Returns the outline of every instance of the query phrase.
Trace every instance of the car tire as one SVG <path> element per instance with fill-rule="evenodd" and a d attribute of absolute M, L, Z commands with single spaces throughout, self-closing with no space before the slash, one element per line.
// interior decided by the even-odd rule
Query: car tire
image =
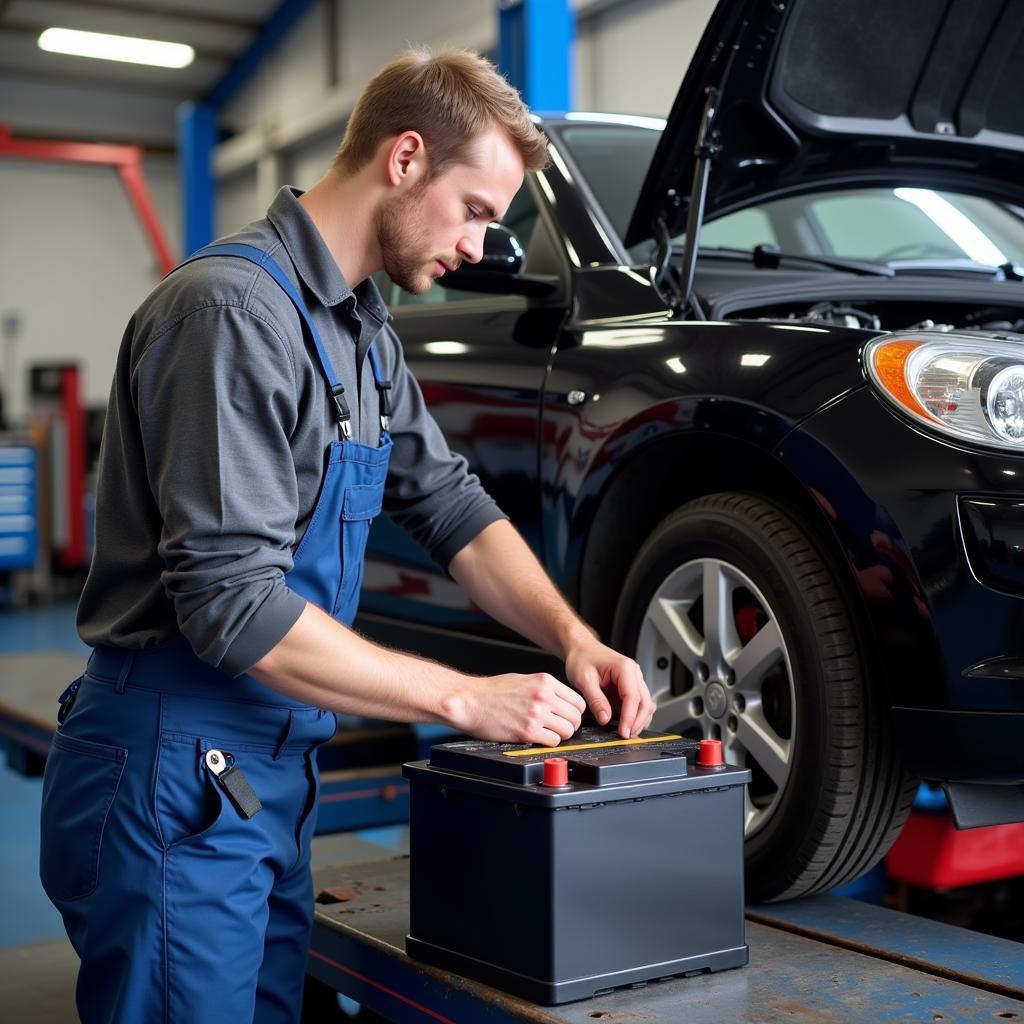
<path fill-rule="evenodd" d="M 756 902 L 805 896 L 849 883 L 875 865 L 898 835 L 912 803 L 917 782 L 903 769 L 893 743 L 885 703 L 870 685 L 856 623 L 820 546 L 789 512 L 759 496 L 721 492 L 686 503 L 660 523 L 638 553 L 625 580 L 613 626 L 613 644 L 638 659 L 658 706 L 652 728 L 699 738 L 722 738 L 727 761 L 752 768 L 752 780 L 745 794 L 745 850 L 747 899 Z"/>

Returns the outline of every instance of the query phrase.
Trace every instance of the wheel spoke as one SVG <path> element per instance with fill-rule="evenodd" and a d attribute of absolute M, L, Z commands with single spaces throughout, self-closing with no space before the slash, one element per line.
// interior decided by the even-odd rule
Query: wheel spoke
<path fill-rule="evenodd" d="M 690 607 L 690 602 L 673 601 L 666 598 L 656 598 L 652 602 L 648 612 L 648 620 L 671 649 L 673 653 L 691 673 L 704 655 L 705 644 L 683 609 Z"/>
<path fill-rule="evenodd" d="M 739 690 L 746 696 L 759 696 L 762 680 L 769 669 L 784 659 L 784 646 L 781 634 L 776 621 L 771 618 L 739 652 L 731 663 Z"/>
<path fill-rule="evenodd" d="M 662 731 L 671 729 L 683 732 L 693 729 L 700 729 L 703 736 L 704 730 L 704 725 L 701 719 L 694 717 L 692 709 L 693 694 L 671 698 L 658 706 L 649 728 Z"/>
<path fill-rule="evenodd" d="M 735 626 L 732 604 L 733 581 L 729 577 L 724 566 L 716 560 L 710 559 L 704 563 L 703 587 L 704 650 L 706 659 L 713 662 L 712 669 L 723 668 L 740 646 L 738 635 Z"/>
<path fill-rule="evenodd" d="M 749 791 L 749 787 L 744 787 L 744 832 L 746 836 L 751 833 L 755 821 L 762 812 L 754 805 L 751 799 Z"/>
<path fill-rule="evenodd" d="M 787 780 L 792 752 L 792 741 L 779 736 L 765 718 L 760 705 L 748 704 L 746 711 L 738 717 L 737 739 L 768 775 L 774 784 L 781 790 Z"/>

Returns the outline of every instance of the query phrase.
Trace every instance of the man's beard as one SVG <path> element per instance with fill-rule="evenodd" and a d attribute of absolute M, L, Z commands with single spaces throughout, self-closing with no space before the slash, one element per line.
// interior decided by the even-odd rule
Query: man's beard
<path fill-rule="evenodd" d="M 392 199 L 382 204 L 378 209 L 375 220 L 376 231 L 383 258 L 383 268 L 391 280 L 405 291 L 415 295 L 423 294 L 432 286 L 434 278 L 429 271 L 434 259 L 428 255 L 426 234 L 419 219 L 416 203 L 423 188 L 417 188 L 401 199 Z"/>

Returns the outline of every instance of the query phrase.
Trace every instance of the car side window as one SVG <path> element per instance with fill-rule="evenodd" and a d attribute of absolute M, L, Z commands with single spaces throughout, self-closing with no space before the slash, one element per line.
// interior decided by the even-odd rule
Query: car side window
<path fill-rule="evenodd" d="M 486 300 L 491 297 L 486 293 L 463 291 L 444 287 L 436 280 L 428 291 L 420 295 L 413 295 L 405 292 L 392 282 L 384 274 L 375 279 L 388 305 L 392 307 Z M 535 200 L 525 180 L 522 186 L 513 199 L 501 223 L 512 231 L 519 239 L 525 250 L 524 272 L 528 273 L 532 235 L 538 226 L 539 211 Z"/>

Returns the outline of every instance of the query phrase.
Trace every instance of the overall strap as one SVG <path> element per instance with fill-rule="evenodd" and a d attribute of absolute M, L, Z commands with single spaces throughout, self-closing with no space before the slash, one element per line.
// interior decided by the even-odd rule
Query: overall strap
<path fill-rule="evenodd" d="M 319 333 L 296 287 L 276 262 L 263 250 L 255 246 L 241 243 L 223 243 L 209 245 L 198 250 L 179 266 L 210 256 L 231 256 L 246 259 L 268 273 L 288 296 L 307 327 L 314 344 L 318 360 L 335 405 L 336 415 L 343 438 L 348 441 L 352 438 L 351 413 L 344 396 L 345 390 L 336 375 Z"/>
<path fill-rule="evenodd" d="M 368 353 L 376 387 L 378 391 L 380 408 L 380 418 L 382 430 L 386 433 L 390 428 L 390 416 L 391 412 L 389 394 L 392 384 L 391 380 L 383 380 L 373 348 L 371 343 Z"/>

